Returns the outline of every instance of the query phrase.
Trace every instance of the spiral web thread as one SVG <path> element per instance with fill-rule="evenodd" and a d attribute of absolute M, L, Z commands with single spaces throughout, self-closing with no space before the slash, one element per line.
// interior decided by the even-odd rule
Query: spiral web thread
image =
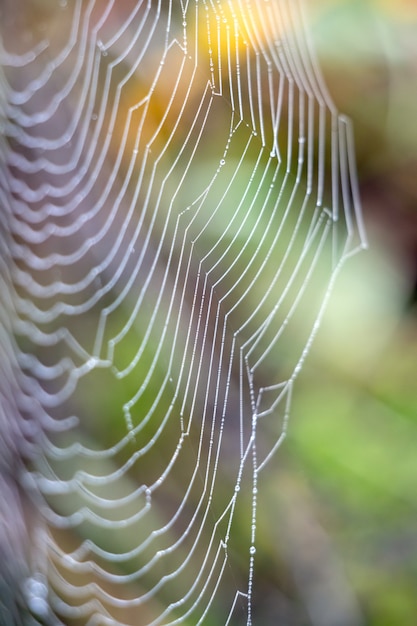
<path fill-rule="evenodd" d="M 352 135 L 348 120 L 337 112 L 326 90 L 311 47 L 301 5 L 292 0 L 127 2 L 41 0 L 31 3 L 5 1 L 2 6 L 0 117 L 2 132 L 0 180 L 1 248 L 0 386 L 4 477 L 13 466 L 16 486 L 5 506 L 10 515 L 5 534 L 22 537 L 18 545 L 22 595 L 32 616 L 43 623 L 106 624 L 251 624 L 259 480 L 285 436 L 293 386 L 316 332 L 332 284 L 343 261 L 365 245 L 356 181 Z"/>

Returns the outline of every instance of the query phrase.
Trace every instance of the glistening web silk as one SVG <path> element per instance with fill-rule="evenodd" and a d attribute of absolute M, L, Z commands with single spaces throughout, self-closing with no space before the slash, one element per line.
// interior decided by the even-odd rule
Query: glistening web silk
<path fill-rule="evenodd" d="M 357 188 L 352 132 L 348 120 L 338 113 L 324 85 L 310 41 L 301 5 L 293 0 L 128 2 L 75 0 L 71 2 L 4 2 L 1 8 L 0 89 L 0 295 L 1 497 L 0 590 L 6 624 L 229 624 L 253 622 L 259 485 L 285 435 L 294 383 L 316 333 L 329 291 L 344 260 L 366 245 Z"/>

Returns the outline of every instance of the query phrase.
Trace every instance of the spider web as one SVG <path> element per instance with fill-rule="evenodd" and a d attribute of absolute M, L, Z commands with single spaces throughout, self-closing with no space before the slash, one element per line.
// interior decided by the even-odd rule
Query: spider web
<path fill-rule="evenodd" d="M 31 3 L 4 1 L 1 10 L 1 255 L 0 368 L 3 523 L 1 549 L 15 556 L 9 572 L 3 574 L 2 589 L 18 580 L 18 597 L 9 609 L 11 616 L 22 605 L 41 623 L 102 624 L 251 624 L 259 479 L 285 436 L 293 386 L 315 334 L 332 284 L 343 261 L 364 245 L 351 130 L 328 96 L 310 44 L 302 7 L 294 0 L 125 2 L 36 0 Z"/>

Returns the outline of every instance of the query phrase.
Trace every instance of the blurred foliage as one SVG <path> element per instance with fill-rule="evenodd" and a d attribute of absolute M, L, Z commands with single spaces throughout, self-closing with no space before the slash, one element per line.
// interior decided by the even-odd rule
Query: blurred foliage
<path fill-rule="evenodd" d="M 289 439 L 289 449 L 315 497 L 320 511 L 319 517 L 334 543 L 353 588 L 362 605 L 366 624 L 414 624 L 417 618 L 417 604 L 415 591 L 417 568 L 417 537 L 415 533 L 417 461 L 415 451 L 417 428 L 417 403 L 414 373 L 417 331 L 414 320 L 393 309 L 393 302 L 401 300 L 398 285 L 404 283 L 402 276 L 386 271 L 386 260 L 376 259 L 375 251 L 349 265 L 339 282 L 318 339 L 295 396 Z M 333 333 L 337 321 L 338 335 Z"/>
<path fill-rule="evenodd" d="M 278 477 L 270 488 L 278 501 L 307 509 L 328 538 L 337 561 L 334 572 L 343 569 L 347 596 L 352 592 L 358 604 L 357 623 L 376 626 L 417 624 L 417 535 L 416 531 L 417 427 L 416 361 L 417 339 L 415 284 L 417 273 L 417 127 L 414 121 L 417 103 L 417 4 L 408 2 L 351 0 L 317 0 L 307 4 L 313 25 L 313 36 L 328 88 L 338 107 L 353 118 L 364 213 L 370 241 L 370 250 L 348 262 L 339 277 L 318 337 L 296 387 L 287 441 L 276 465 L 283 476 L 289 476 L 291 488 L 285 488 Z M 281 621 L 293 624 L 332 624 L 315 619 L 308 583 L 300 583 L 295 559 L 286 562 L 291 579 L 298 580 L 298 598 L 309 615 Z M 270 533 L 265 550 L 270 549 L 273 531 L 264 520 L 260 523 Z M 274 523 L 278 528 L 286 517 L 281 509 Z M 316 560 L 316 575 L 320 575 L 320 560 Z"/>
<path fill-rule="evenodd" d="M 296 385 L 286 443 L 267 465 L 260 482 L 253 618 L 255 624 L 299 626 L 413 626 L 417 621 L 417 586 L 416 481 L 417 402 L 415 379 L 417 325 L 412 303 L 417 255 L 416 168 L 417 126 L 414 122 L 417 98 L 417 11 L 412 3 L 377 0 L 315 0 L 307 4 L 314 42 L 329 91 L 339 109 L 353 118 L 363 205 L 371 248 L 348 262 L 340 274 L 319 334 Z M 80 401 L 92 422 L 85 425 L 107 445 L 122 436 L 126 425 L 120 418 L 120 397 L 104 382 L 101 378 L 85 380 L 90 393 L 80 393 Z M 247 568 L 246 547 L 251 496 L 250 489 L 234 519 L 230 551 L 235 565 L 231 575 L 233 584 L 244 589 Z M 235 235 L 236 223 L 225 234 L 222 219 L 212 220 L 205 246 L 211 247 L 221 233 L 226 246 Z M 161 526 L 171 503 L 162 502 L 144 533 Z M 304 337 L 308 316 L 299 315 L 293 334 L 294 342 Z M 240 232 L 242 243 L 253 229 L 254 215 L 249 215 Z M 122 480 L 119 489 L 133 491 L 129 479 L 140 480 L 138 471 Z M 273 441 L 278 438 L 283 421 L 279 420 L 269 426 Z M 130 363 L 132 344 L 120 351 L 120 357 Z M 207 162 L 196 164 L 196 177 L 203 177 Z M 145 425 L 141 436 L 151 437 L 151 423 Z M 121 390 L 121 397 L 134 395 L 134 388 Z M 228 478 L 222 475 L 224 494 L 227 499 Z M 143 413 L 153 399 L 143 397 Z M 218 623 L 214 606 L 210 624 Z M 227 584 L 223 584 L 226 604 L 229 600 Z M 175 481 L 170 486 L 175 501 Z M 134 587 L 127 595 L 143 591 Z M 248 177 L 242 166 L 241 180 Z M 219 600 L 220 621 L 224 610 Z M 126 448 L 126 459 L 133 452 Z"/>
<path fill-rule="evenodd" d="M 377 626 L 413 625 L 417 623 L 417 586 L 416 481 L 417 401 L 415 375 L 417 344 L 416 306 L 413 300 L 417 273 L 417 178 L 415 174 L 417 138 L 416 110 L 417 98 L 417 8 L 412 2 L 388 0 L 311 0 L 307 4 L 314 42 L 330 92 L 340 110 L 350 115 L 354 123 L 363 206 L 370 239 L 370 250 L 350 260 L 342 270 L 318 336 L 296 385 L 287 440 L 263 472 L 260 490 L 254 606 L 254 624 Z M 84 424 L 84 441 L 93 447 L 92 435 L 105 447 L 123 436 L 127 424 L 120 419 L 120 398 L 101 376 L 87 376 L 78 398 L 92 421 Z M 233 557 L 242 568 L 233 572 L 235 586 L 244 588 L 247 564 L 246 545 L 251 492 L 241 498 L 246 514 L 236 515 L 233 528 Z M 169 501 L 157 506 L 144 534 L 160 526 L 170 507 Z M 119 493 L 131 493 L 140 479 L 138 467 L 118 483 Z M 80 539 L 63 532 L 59 542 L 68 550 L 74 549 Z M 119 384 L 121 396 L 134 397 L 135 383 L 129 380 Z M 127 344 L 119 355 L 129 363 L 136 347 Z M 80 505 L 65 498 L 54 506 L 63 511 Z M 153 424 L 143 423 L 142 436 L 147 439 L 154 437 Z M 212 220 L 210 235 L 215 239 L 222 230 L 222 224 Z M 124 551 L 128 536 L 104 539 L 122 542 L 114 550 Z M 240 232 L 243 241 L 254 222 L 253 214 Z M 141 410 L 145 414 L 152 403 L 152 397 L 143 396 Z M 270 426 L 275 441 L 278 437 L 282 422 Z M 139 588 L 125 588 L 126 595 L 136 595 Z M 103 463 L 101 474 L 110 475 L 112 470 Z M 231 227 L 223 241 L 237 234 Z M 150 357 L 145 353 L 139 374 Z M 122 131 L 116 127 L 114 137 L 116 141 Z M 133 451 L 129 448 L 123 451 L 128 459 Z M 158 476 L 161 472 L 157 463 L 153 469 Z M 135 613 L 122 618 L 135 620 Z M 175 484 L 169 485 L 175 499 Z"/>

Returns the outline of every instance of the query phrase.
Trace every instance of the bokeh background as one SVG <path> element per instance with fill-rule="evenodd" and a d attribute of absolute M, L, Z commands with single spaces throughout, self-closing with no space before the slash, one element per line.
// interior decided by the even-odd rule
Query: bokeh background
<path fill-rule="evenodd" d="M 265 611 L 264 623 L 328 625 L 361 624 L 368 626 L 415 625 L 417 621 L 417 384 L 416 380 L 417 344 L 416 287 L 417 267 L 417 3 L 391 0 L 315 0 L 306 3 L 314 42 L 327 84 L 337 107 L 351 117 L 354 127 L 362 205 L 370 248 L 347 263 L 339 277 L 318 336 L 298 382 L 287 439 L 276 460 L 277 474 L 270 472 L 270 483 L 267 487 L 271 509 L 261 510 L 266 538 L 258 555 L 258 594 Z M 282 590 L 281 615 L 272 612 L 277 588 Z M 278 550 L 279 562 L 270 563 L 270 555 Z M 270 603 L 260 596 L 269 590 Z M 333 598 L 333 607 L 324 599 Z"/>
<path fill-rule="evenodd" d="M 417 4 L 411 0 L 305 0 L 312 38 L 328 89 L 339 110 L 351 117 L 354 129 L 362 205 L 369 247 L 345 264 L 337 280 L 319 332 L 296 384 L 286 441 L 270 461 L 260 483 L 253 619 L 255 625 L 316 626 L 410 626 L 417 624 L 417 387 L 416 382 L 417 328 Z M 77 397 L 92 418 L 85 426 L 89 438 L 93 434 L 100 443 L 123 437 L 125 426 L 116 407 L 121 400 L 105 389 L 88 405 L 88 394 Z M 61 545 L 70 550 L 80 543 L 76 531 L 60 536 Z M 246 559 L 240 572 L 237 557 L 233 574 L 243 588 L 247 578 Z M 234 529 L 237 554 L 240 531 L 246 546 L 247 522 L 246 516 L 240 530 L 238 518 Z M 48 14 L 49 4 L 38 1 L 28 23 L 31 31 L 40 6 Z M 282 423 L 277 423 L 271 439 L 278 440 Z M 81 619 L 67 622 L 79 626 L 86 621 Z M 219 616 L 224 616 L 220 590 Z M 209 626 L 217 624 L 215 611 Z M 109 585 L 109 593 L 120 593 Z M 134 612 L 128 618 L 135 624 Z"/>

